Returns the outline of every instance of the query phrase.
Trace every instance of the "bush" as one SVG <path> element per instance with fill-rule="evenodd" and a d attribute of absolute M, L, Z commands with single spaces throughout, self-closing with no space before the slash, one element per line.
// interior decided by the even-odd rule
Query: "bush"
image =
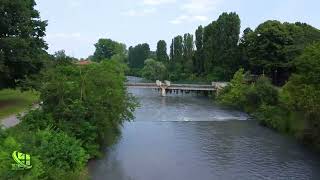
<path fill-rule="evenodd" d="M 45 169 L 45 168 L 42 163 L 39 159 L 38 156 L 32 156 L 32 166 L 33 166 L 30 170 L 26 171 L 12 171 L 12 164 L 16 163 L 12 160 L 12 152 L 15 151 L 19 150 L 23 150 L 24 146 L 24 144 L 19 141 L 14 137 L 10 135 L 2 130 L 0 130 L 1 131 L 2 131 L 0 139 L 0 160 L 1 158 L 0 165 L 0 179 L 24 179 L 28 180 L 39 179 L 44 175 Z M 32 137 L 28 135 L 30 134 L 24 134 L 24 136 L 27 136 Z M 37 147 L 33 145 L 34 148 Z"/>
<path fill-rule="evenodd" d="M 142 77 L 142 69 L 136 68 L 130 68 L 130 69 L 126 71 L 126 75 L 129 76 Z"/>
<path fill-rule="evenodd" d="M 69 136 L 63 132 L 56 132 L 52 130 L 46 129 L 47 130 L 40 131 L 36 134 L 36 138 L 35 145 L 38 149 L 34 149 L 34 154 L 38 155 L 46 169 L 45 176 L 50 178 L 59 179 L 63 177 L 67 174 L 81 172 L 85 166 L 89 156 L 86 152 L 81 146 L 80 141 L 74 138 Z"/>
<path fill-rule="evenodd" d="M 54 125 L 54 121 L 52 115 L 48 113 L 43 112 L 41 109 L 37 109 L 35 110 L 31 110 L 26 114 L 22 117 L 20 118 L 21 120 L 21 124 L 26 127 L 30 130 L 32 131 L 40 129 L 44 129 L 48 127 L 48 126 L 52 126 Z"/>
<path fill-rule="evenodd" d="M 35 133 L 31 131 L 27 131 L 20 128 L 12 129 L 0 138 L 0 179 L 64 179 L 67 177 L 77 177 L 82 171 L 84 169 L 89 156 L 81 146 L 81 143 L 76 139 L 69 136 L 63 132 L 58 132 L 48 129 L 42 131 L 38 131 Z M 13 151 L 21 151 L 30 154 L 32 159 L 32 168 L 27 171 L 12 171 L 11 166 L 14 162 L 11 155 Z M 14 133 L 19 132 L 24 134 Z"/>
<path fill-rule="evenodd" d="M 159 62 L 153 59 L 148 59 L 145 61 L 145 65 L 142 71 L 142 76 L 146 79 L 154 81 L 157 80 L 165 80 L 167 77 L 167 69 L 165 65 L 161 62 Z"/>
<path fill-rule="evenodd" d="M 254 83 L 249 87 L 247 92 L 245 92 L 245 96 L 246 101 L 245 104 L 245 108 L 248 112 L 252 112 L 258 109 L 263 104 L 267 105 L 271 105 L 273 106 L 278 104 L 278 95 L 279 97 L 278 91 L 271 83 L 271 81 L 267 78 L 263 76 L 258 79 L 256 83 Z"/>
<path fill-rule="evenodd" d="M 291 128 L 290 121 L 290 112 L 286 109 L 282 108 L 278 106 L 273 106 L 264 104 L 260 106 L 257 111 L 253 114 L 256 119 L 260 121 L 261 124 L 266 126 L 277 130 L 281 132 L 290 132 Z"/>
<path fill-rule="evenodd" d="M 232 80 L 231 81 L 229 86 L 222 91 L 218 98 L 218 101 L 222 104 L 228 106 L 234 107 L 235 108 L 242 109 L 246 106 L 244 106 L 246 103 L 246 95 L 245 95 L 249 88 L 249 87 L 245 82 L 244 78 L 245 74 L 243 69 L 240 69 L 240 70 L 236 72 Z"/>

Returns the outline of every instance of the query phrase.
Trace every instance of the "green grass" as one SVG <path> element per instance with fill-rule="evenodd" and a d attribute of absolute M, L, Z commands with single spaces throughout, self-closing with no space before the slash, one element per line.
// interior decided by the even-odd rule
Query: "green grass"
<path fill-rule="evenodd" d="M 16 114 L 22 112 L 31 106 L 38 101 L 39 97 L 39 93 L 32 91 L 28 91 L 22 92 L 19 90 L 7 89 L 3 89 L 5 90 L 0 90 L 0 120 L 11 115 Z"/>

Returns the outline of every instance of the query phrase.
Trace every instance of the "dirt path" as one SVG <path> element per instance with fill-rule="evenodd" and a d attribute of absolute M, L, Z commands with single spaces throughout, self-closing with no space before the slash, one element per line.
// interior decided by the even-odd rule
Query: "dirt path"
<path fill-rule="evenodd" d="M 20 123 L 20 121 L 17 117 L 18 114 L 14 114 L 16 115 L 12 115 L 3 119 L 0 119 L 0 123 L 4 128 L 8 128 L 13 127 Z M 32 109 L 36 109 L 39 108 L 39 105 L 34 105 Z M 26 113 L 24 112 L 20 113 L 21 115 L 22 116 Z"/>
<path fill-rule="evenodd" d="M 18 125 L 20 121 L 17 117 L 17 115 L 12 115 L 8 117 L 1 120 L 1 126 L 2 124 L 4 128 L 9 128 L 17 125 L 17 123 Z"/>

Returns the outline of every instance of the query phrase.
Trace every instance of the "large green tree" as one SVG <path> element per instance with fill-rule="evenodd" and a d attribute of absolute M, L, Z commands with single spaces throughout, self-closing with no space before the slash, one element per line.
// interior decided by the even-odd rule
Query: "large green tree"
<path fill-rule="evenodd" d="M 165 41 L 164 40 L 160 40 L 159 42 L 158 40 L 156 54 L 157 60 L 164 63 L 168 63 L 169 58 L 167 52 L 167 45 Z"/>
<path fill-rule="evenodd" d="M 148 44 L 146 43 L 142 44 L 138 44 L 137 46 L 133 47 L 129 47 L 128 59 L 130 68 L 142 69 L 144 67 L 144 63 L 146 59 L 150 56 L 150 48 Z"/>
<path fill-rule="evenodd" d="M 274 84 L 282 85 L 289 77 L 291 72 L 296 68 L 292 62 L 297 56 L 301 54 L 303 49 L 309 44 L 316 41 L 320 41 L 320 31 L 313 27 L 306 24 L 300 23 L 282 23 L 278 21 L 266 21 L 258 26 L 254 32 L 250 32 L 247 34 L 244 42 L 242 42 L 246 48 L 246 52 L 249 57 L 252 72 L 256 74 L 266 74 L 272 78 Z"/>
<path fill-rule="evenodd" d="M 171 58 L 169 68 L 169 70 L 174 79 L 177 78 L 178 74 L 180 74 L 182 70 L 183 54 L 183 37 L 181 36 L 177 36 L 173 38 L 171 46 L 171 52 L 170 54 Z"/>
<path fill-rule="evenodd" d="M 196 37 L 195 41 L 196 49 L 194 60 L 194 69 L 197 74 L 200 75 L 204 73 L 204 55 L 203 42 L 204 30 L 202 26 L 199 26 L 195 33 L 195 37 Z"/>
<path fill-rule="evenodd" d="M 240 28 L 240 20 L 239 16 L 235 13 L 224 13 L 219 16 L 218 20 L 213 22 L 207 26 L 204 30 L 204 48 L 205 70 L 206 74 L 215 74 L 215 76 L 218 76 L 218 80 L 229 80 L 232 76 L 234 72 L 238 69 L 237 62 L 237 49 L 239 40 Z"/>
<path fill-rule="evenodd" d="M 99 62 L 104 59 L 109 59 L 113 56 L 115 55 L 119 55 L 124 56 L 126 53 L 126 48 L 125 44 L 120 43 L 112 40 L 110 39 L 99 39 L 95 46 L 96 49 L 92 58 L 94 59 L 92 60 Z"/>
<path fill-rule="evenodd" d="M 194 44 L 193 35 L 186 33 L 183 38 L 183 55 L 182 68 L 182 72 L 188 75 L 192 74 L 193 70 L 193 64 L 194 48 Z"/>
<path fill-rule="evenodd" d="M 43 38 L 45 35 L 45 29 L 48 22 L 40 20 L 40 16 L 38 11 L 34 9 L 36 4 L 34 0 L 1 0 L 0 3 L 0 88 L 7 87 L 12 87 L 16 86 L 19 80 L 23 79 L 28 75 L 38 73 L 43 65 L 42 59 L 47 55 L 46 51 L 47 46 Z"/>
<path fill-rule="evenodd" d="M 289 82 L 285 85 L 284 90 L 289 95 L 288 102 L 293 112 L 299 111 L 303 113 L 305 117 L 306 121 L 305 128 L 305 137 L 313 143 L 320 148 L 320 84 L 320 42 L 311 45 L 306 48 L 303 52 L 294 62 L 297 68 L 297 70 L 290 78 Z"/>

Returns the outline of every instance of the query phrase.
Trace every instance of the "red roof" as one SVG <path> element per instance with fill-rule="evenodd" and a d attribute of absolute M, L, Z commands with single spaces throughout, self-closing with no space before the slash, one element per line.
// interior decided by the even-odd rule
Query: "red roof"
<path fill-rule="evenodd" d="M 92 62 L 88 60 L 85 60 L 77 62 L 78 65 L 87 65 L 92 63 Z"/>

